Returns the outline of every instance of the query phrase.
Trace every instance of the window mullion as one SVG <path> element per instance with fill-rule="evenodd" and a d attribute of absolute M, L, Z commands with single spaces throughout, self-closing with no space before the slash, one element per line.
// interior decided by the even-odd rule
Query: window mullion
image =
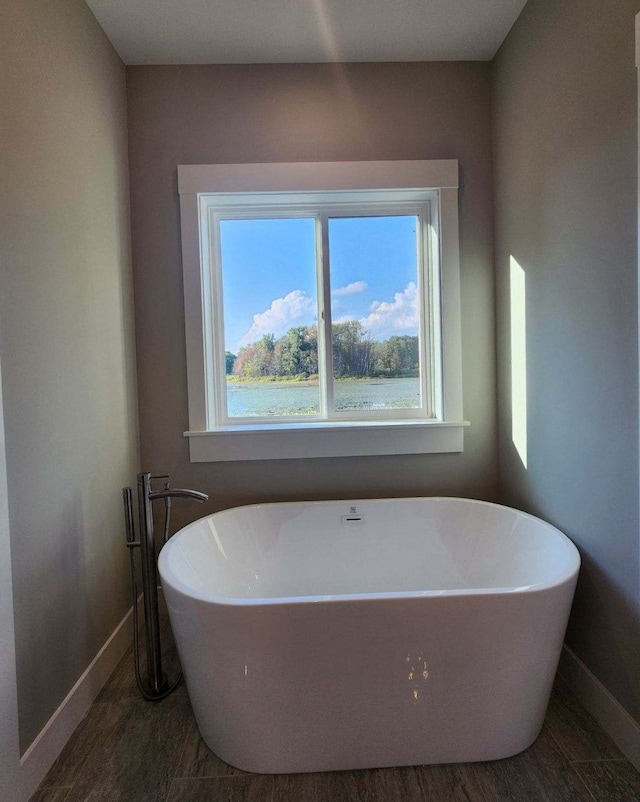
<path fill-rule="evenodd" d="M 421 406 L 427 416 L 433 416 L 434 408 L 432 364 L 433 360 L 432 345 L 432 332 L 431 328 L 433 317 L 431 283 L 431 262 L 429 248 L 429 206 L 421 211 L 418 217 L 417 253 L 418 265 L 418 286 L 420 302 L 420 366 L 421 388 Z"/>
<path fill-rule="evenodd" d="M 317 239 L 316 243 L 318 294 L 318 360 L 321 414 L 325 418 L 331 417 L 333 406 L 333 381 L 331 335 L 331 292 L 330 285 L 328 229 L 327 214 L 319 213 L 316 218 L 317 222 Z"/>
<path fill-rule="evenodd" d="M 215 426 L 227 422 L 228 418 L 226 390 L 226 379 L 224 327 L 224 309 L 219 219 L 218 215 L 211 213 L 209 220 L 209 259 L 211 267 L 210 276 L 211 281 L 210 293 L 209 334 L 212 338 L 209 348 L 211 369 L 209 373 L 208 382 L 209 409 L 212 410 Z"/>
<path fill-rule="evenodd" d="M 425 283 L 426 295 L 423 301 L 424 310 L 427 317 L 425 321 L 427 360 L 425 375 L 428 391 L 427 400 L 429 417 L 442 418 L 442 394 L 440 340 L 439 332 L 441 311 L 440 311 L 439 262 L 437 235 L 437 222 L 435 218 L 438 213 L 431 201 L 425 208 L 425 216 L 422 227 L 422 257 L 423 261 L 422 270 Z"/>

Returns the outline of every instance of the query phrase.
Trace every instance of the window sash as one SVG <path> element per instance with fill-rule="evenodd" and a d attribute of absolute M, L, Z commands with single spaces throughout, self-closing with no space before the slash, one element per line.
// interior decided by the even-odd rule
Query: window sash
<path fill-rule="evenodd" d="M 349 192 L 331 193 L 337 200 L 318 202 L 326 193 L 304 193 L 306 200 L 301 202 L 298 194 L 206 195 L 200 195 L 202 241 L 201 252 L 203 282 L 210 286 L 203 286 L 204 311 L 205 390 L 208 426 L 218 427 L 267 424 L 276 425 L 311 423 L 315 422 L 436 419 L 442 404 L 441 325 L 439 295 L 438 192 L 434 189 L 414 200 L 412 191 L 396 193 L 407 199 L 393 201 L 376 199 L 377 192 Z M 315 218 L 318 354 L 320 409 L 318 415 L 228 417 L 224 325 L 224 291 L 222 275 L 220 220 L 296 218 Z M 354 410 L 337 411 L 334 407 L 330 270 L 328 220 L 343 217 L 382 217 L 415 215 L 419 222 L 417 233 L 417 284 L 419 303 L 419 351 L 421 406 L 412 409 Z M 385 195 L 395 194 L 386 190 Z"/>

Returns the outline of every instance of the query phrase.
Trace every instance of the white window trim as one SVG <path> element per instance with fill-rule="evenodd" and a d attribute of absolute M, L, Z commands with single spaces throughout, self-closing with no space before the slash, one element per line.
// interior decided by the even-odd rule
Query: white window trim
<path fill-rule="evenodd" d="M 463 429 L 468 423 L 463 420 L 458 215 L 458 162 L 454 160 L 417 161 L 243 164 L 235 165 L 183 165 L 178 167 L 178 189 L 180 197 L 189 412 L 189 430 L 184 434 L 189 438 L 191 462 L 391 454 L 459 452 L 463 447 Z M 208 419 L 208 395 L 212 392 L 210 364 L 211 332 L 205 300 L 208 283 L 205 244 L 201 243 L 199 195 L 205 193 L 320 192 L 376 189 L 403 190 L 417 189 L 437 191 L 440 242 L 442 339 L 442 408 L 436 411 L 436 419 L 332 421 L 213 426 Z"/>

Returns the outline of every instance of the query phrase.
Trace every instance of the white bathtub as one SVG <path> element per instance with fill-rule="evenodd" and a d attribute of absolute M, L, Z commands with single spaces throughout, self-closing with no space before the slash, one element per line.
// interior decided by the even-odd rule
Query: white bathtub
<path fill-rule="evenodd" d="M 580 562 L 576 548 L 559 530 L 535 518 L 505 507 L 465 499 L 421 498 L 255 505 L 220 512 L 193 523 L 176 534 L 160 552 L 159 569 L 189 693 L 200 732 L 210 748 L 226 762 L 251 772 L 286 773 L 498 759 L 524 750 L 539 734 L 561 649 Z"/>

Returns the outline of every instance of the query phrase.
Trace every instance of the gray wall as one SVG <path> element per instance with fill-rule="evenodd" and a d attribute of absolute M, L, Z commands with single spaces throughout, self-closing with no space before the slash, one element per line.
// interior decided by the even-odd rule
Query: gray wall
<path fill-rule="evenodd" d="M 583 566 L 567 638 L 569 646 L 632 715 L 640 717 L 640 687 L 638 539 L 637 122 L 636 71 L 634 65 L 634 15 L 640 8 L 638 0 L 608 0 L 605 10 L 599 0 L 530 0 L 493 64 L 495 189 L 499 365 L 499 429 L 501 474 L 505 501 L 545 517 L 572 537 L 582 552 Z M 515 257 L 526 273 L 528 420 L 528 464 L 525 471 L 511 442 L 509 257 Z"/>
<path fill-rule="evenodd" d="M 409 64 L 127 67 L 131 196 L 142 467 L 155 472 L 170 471 L 177 481 L 206 490 L 213 496 L 206 511 L 262 500 L 413 495 L 443 493 L 494 499 L 497 487 L 490 117 L 487 63 Z M 178 164 L 209 163 L 459 158 L 464 183 L 461 197 L 462 282 L 465 415 L 471 422 L 463 454 L 268 462 L 190 464 L 184 432 L 188 427 L 184 325 L 176 168 Z M 203 511 L 181 502 L 173 506 L 177 522 L 201 515 Z"/>
<path fill-rule="evenodd" d="M 130 607 L 127 557 L 123 542 L 120 487 L 131 480 L 138 463 L 137 428 L 128 206 L 125 69 L 83 0 L 20 0 L 3 6 L 1 59 L 3 132 L 1 149 L 3 198 L 0 285 L 0 325 L 15 615 L 21 749 L 26 749 Z"/>

